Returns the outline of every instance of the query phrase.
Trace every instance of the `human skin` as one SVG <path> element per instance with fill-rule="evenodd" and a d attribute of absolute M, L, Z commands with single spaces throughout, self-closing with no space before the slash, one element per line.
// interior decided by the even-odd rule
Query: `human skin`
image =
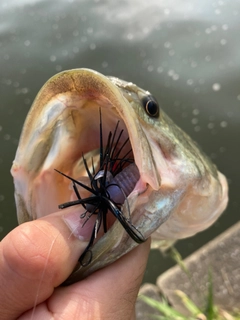
<path fill-rule="evenodd" d="M 21 319 L 48 320 L 52 319 L 71 320 L 79 319 L 84 320 L 135 319 L 135 302 L 146 266 L 150 245 L 150 240 L 138 246 L 133 250 L 112 264 L 98 271 L 81 281 L 66 287 L 58 286 L 69 276 L 86 246 L 86 242 L 79 241 L 72 233 L 62 218 L 62 212 L 57 212 L 43 218 L 22 224 L 9 233 L 0 243 L 0 314 L 2 320 Z"/>

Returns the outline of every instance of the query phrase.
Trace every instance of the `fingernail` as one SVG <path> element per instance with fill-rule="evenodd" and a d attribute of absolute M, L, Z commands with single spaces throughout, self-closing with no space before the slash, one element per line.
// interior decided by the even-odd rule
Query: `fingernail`
<path fill-rule="evenodd" d="M 82 241 L 89 241 L 92 231 L 94 227 L 95 219 L 96 218 L 92 216 L 93 217 L 88 218 L 87 214 L 83 219 L 81 216 L 82 213 L 80 209 L 79 211 L 72 211 L 67 213 L 63 215 L 63 219 L 66 224 L 71 231 L 71 235 L 72 234 L 77 238 Z"/>

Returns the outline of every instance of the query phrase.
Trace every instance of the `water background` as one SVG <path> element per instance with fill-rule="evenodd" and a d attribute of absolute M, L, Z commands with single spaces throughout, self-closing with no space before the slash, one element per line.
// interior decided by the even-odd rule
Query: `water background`
<path fill-rule="evenodd" d="M 146 1 L 136 0 L 127 1 L 77 0 L 40 0 L 1 0 L 0 5 L 0 239 L 17 225 L 12 179 L 9 171 L 14 158 L 23 122 L 34 98 L 41 87 L 50 77 L 60 71 L 73 68 L 86 67 L 133 82 L 153 93 L 162 107 L 175 122 L 197 141 L 227 177 L 230 185 L 230 202 L 227 210 L 214 226 L 192 238 L 179 242 L 177 248 L 184 257 L 191 253 L 239 220 L 240 158 L 240 1 L 234 0 L 211 1 L 207 0 L 150 0 Z M 151 253 L 144 281 L 155 282 L 156 277 L 174 263 L 168 259 L 164 259 L 156 249 Z"/>

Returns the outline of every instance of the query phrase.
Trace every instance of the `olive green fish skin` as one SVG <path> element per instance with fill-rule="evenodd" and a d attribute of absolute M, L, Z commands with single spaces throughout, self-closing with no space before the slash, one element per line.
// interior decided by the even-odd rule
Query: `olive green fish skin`
<path fill-rule="evenodd" d="M 24 125 L 15 159 L 11 171 L 14 179 L 16 204 L 19 223 L 38 218 L 58 210 L 58 205 L 71 199 L 73 191 L 69 186 L 69 180 L 54 172 L 55 168 L 78 180 L 86 176 L 82 158 L 83 152 L 87 159 L 93 158 L 96 163 L 98 162 L 97 150 L 99 149 L 99 107 L 101 108 L 103 127 L 103 138 L 106 142 L 108 133 L 114 129 L 118 120 L 123 133 L 122 140 L 129 137 L 135 161 L 140 174 L 140 178 L 134 189 L 122 206 L 122 213 L 127 217 L 130 211 L 132 224 L 147 238 L 151 235 L 156 244 L 162 240 L 172 241 L 190 236 L 209 227 L 217 219 L 227 206 L 228 198 L 228 185 L 225 177 L 217 171 L 216 167 L 191 138 L 172 121 L 163 110 L 164 106 L 159 102 L 160 109 L 158 117 L 152 117 L 147 113 L 143 101 L 150 93 L 129 82 L 112 77 L 106 77 L 95 71 L 87 69 L 75 69 L 62 72 L 51 78 L 39 92 L 29 112 Z M 114 261 L 137 245 L 128 235 L 118 221 L 92 247 L 92 262 L 84 268 L 79 264 L 66 283 L 71 283 L 83 278 L 100 268 Z"/>

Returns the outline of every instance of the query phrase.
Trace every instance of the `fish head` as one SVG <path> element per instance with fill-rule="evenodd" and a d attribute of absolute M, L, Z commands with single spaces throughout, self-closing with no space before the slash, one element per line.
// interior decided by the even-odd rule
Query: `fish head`
<path fill-rule="evenodd" d="M 92 185 L 85 164 L 93 171 L 101 170 L 101 144 L 106 147 L 110 131 L 113 136 L 117 126 L 120 132 L 118 144 L 124 147 L 119 148 L 118 159 L 127 152 L 138 171 L 134 185 L 125 196 L 120 209 L 121 217 L 146 239 L 151 235 L 157 240 L 175 240 L 190 236 L 210 226 L 219 216 L 227 205 L 227 185 L 226 178 L 218 172 L 215 166 L 190 137 L 179 128 L 164 112 L 161 104 L 148 92 L 131 83 L 112 77 L 107 77 L 95 71 L 87 69 L 75 69 L 58 73 L 48 81 L 39 92 L 27 116 L 11 171 L 14 179 L 16 204 L 19 223 L 39 218 L 58 210 L 58 204 L 71 201 L 74 192 L 67 177 L 58 173 L 54 168 L 77 181 L 87 181 L 87 185 Z M 80 262 L 66 283 L 68 284 L 77 281 L 98 269 L 114 261 L 137 245 L 117 217 L 109 229 L 91 247 L 92 260 L 84 267 Z M 132 167 L 125 165 L 121 177 L 125 179 L 130 173 Z M 124 143 L 129 139 L 130 143 L 130 154 Z M 79 226 L 83 209 L 79 204 Z M 123 174 L 127 167 L 129 172 Z M 102 176 L 101 171 L 98 176 Z"/>

